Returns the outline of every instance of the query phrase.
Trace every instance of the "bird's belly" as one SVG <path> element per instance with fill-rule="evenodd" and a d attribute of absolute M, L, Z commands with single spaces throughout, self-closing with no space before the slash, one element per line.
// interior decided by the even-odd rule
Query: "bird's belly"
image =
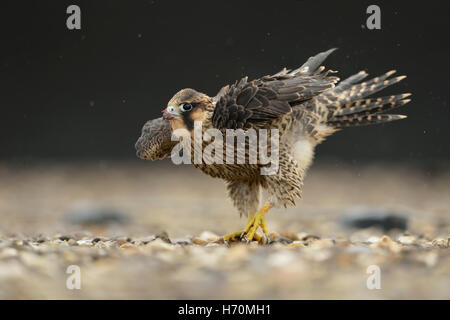
<path fill-rule="evenodd" d="M 304 170 L 310 166 L 313 160 L 314 156 L 314 147 L 310 140 L 306 138 L 302 138 L 295 141 L 295 142 L 293 146 L 293 156 L 296 161 L 300 169 Z"/>

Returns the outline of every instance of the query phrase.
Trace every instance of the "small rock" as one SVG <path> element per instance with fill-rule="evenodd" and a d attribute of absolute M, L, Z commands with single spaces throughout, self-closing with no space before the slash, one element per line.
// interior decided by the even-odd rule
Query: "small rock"
<path fill-rule="evenodd" d="M 446 239 L 440 238 L 432 241 L 432 245 L 436 247 L 443 248 L 448 248 L 449 246 L 449 239 Z"/>
<path fill-rule="evenodd" d="M 115 236 L 110 239 L 110 240 L 116 242 L 119 246 L 127 242 L 130 242 L 131 239 L 125 236 Z"/>
<path fill-rule="evenodd" d="M 278 251 L 274 253 L 270 254 L 267 260 L 267 264 L 272 267 L 279 267 L 286 266 L 293 263 L 295 259 L 295 256 L 293 251 L 289 251 L 283 250 L 285 251 Z"/>
<path fill-rule="evenodd" d="M 130 241 L 135 244 L 140 243 L 139 245 L 145 244 L 149 244 L 148 243 L 155 240 L 157 238 L 154 236 L 147 236 L 149 237 L 140 238 Z"/>
<path fill-rule="evenodd" d="M 348 212 L 344 213 L 344 218 L 342 218 L 341 222 L 344 226 L 354 228 L 363 229 L 372 227 L 376 227 L 381 229 L 386 232 L 393 229 L 406 230 L 408 224 L 408 220 L 405 215 L 394 212 L 389 211 L 381 208 L 374 208 L 358 207 L 356 208 L 351 208 Z"/>
<path fill-rule="evenodd" d="M 221 247 L 221 245 L 217 243 L 211 242 L 212 243 L 208 243 L 207 242 L 206 247 Z"/>
<path fill-rule="evenodd" d="M 311 242 L 310 247 L 316 249 L 323 249 L 333 247 L 335 244 L 334 240 L 330 239 L 318 239 L 320 240 L 313 241 Z"/>
<path fill-rule="evenodd" d="M 60 236 L 59 239 L 63 241 L 67 241 L 71 239 L 71 237 L 66 235 L 62 235 L 64 236 Z"/>
<path fill-rule="evenodd" d="M 398 242 L 399 242 L 405 245 L 410 245 L 415 244 L 417 239 L 414 236 L 405 234 L 406 235 L 403 235 L 398 238 Z"/>
<path fill-rule="evenodd" d="M 168 250 L 174 250 L 175 248 L 175 246 L 168 243 L 159 238 L 158 238 L 148 244 L 147 246 L 155 249 Z"/>
<path fill-rule="evenodd" d="M 303 250 L 302 252 L 307 259 L 318 262 L 322 262 L 328 259 L 332 256 L 332 254 L 331 250 L 327 249 L 321 250 L 317 250 L 310 248 L 305 248 L 304 252 Z"/>
<path fill-rule="evenodd" d="M 9 258 L 18 256 L 18 251 L 16 249 L 12 248 L 6 248 L 1 251 L 0 252 L 0 259 Z"/>
<path fill-rule="evenodd" d="M 78 240 L 77 243 L 79 246 L 91 246 L 93 244 L 92 241 L 92 240 L 87 239 L 85 240 Z"/>
<path fill-rule="evenodd" d="M 228 252 L 230 252 L 229 253 L 226 258 L 230 260 L 230 262 L 240 261 L 243 260 L 248 259 L 248 249 L 247 245 L 239 243 L 230 248 Z"/>
<path fill-rule="evenodd" d="M 93 238 L 93 234 L 91 232 L 87 231 L 83 230 L 85 231 L 79 231 L 74 233 L 73 235 L 75 240 L 78 240 L 89 239 Z"/>
<path fill-rule="evenodd" d="M 437 253 L 432 251 L 433 252 L 426 252 L 420 253 L 415 256 L 415 260 L 424 264 L 428 267 L 435 267 L 438 261 L 438 255 Z"/>
<path fill-rule="evenodd" d="M 368 238 L 366 242 L 371 243 L 376 243 L 380 241 L 380 238 L 376 236 L 372 236 Z"/>
<path fill-rule="evenodd" d="M 136 248 L 136 246 L 128 242 L 126 242 L 122 244 L 121 243 L 120 248 L 124 249 L 129 248 Z"/>
<path fill-rule="evenodd" d="M 207 241 L 197 237 L 193 237 L 195 238 L 191 238 L 193 239 L 191 240 L 193 244 L 202 245 L 202 246 L 207 244 L 208 243 Z"/>
<path fill-rule="evenodd" d="M 207 231 L 203 231 L 200 235 L 199 238 L 201 239 L 210 242 L 217 241 L 222 238 L 221 237 L 211 232 Z"/>
<path fill-rule="evenodd" d="M 104 225 L 114 223 L 123 225 L 128 223 L 129 217 L 121 212 L 115 209 L 108 208 L 95 206 L 91 205 L 84 205 L 80 206 L 73 207 L 66 215 L 66 219 L 72 224 L 87 225 Z"/>
<path fill-rule="evenodd" d="M 290 239 L 285 237 L 278 234 L 278 233 L 273 232 L 269 234 L 269 244 L 277 243 L 288 244 L 294 242 Z"/>
<path fill-rule="evenodd" d="M 120 245 L 118 246 L 121 246 L 127 243 L 127 241 L 123 239 L 117 239 L 114 241 Z"/>
<path fill-rule="evenodd" d="M 320 238 L 319 236 L 313 235 L 308 234 L 308 235 L 302 237 L 300 240 L 309 242 L 313 241 L 321 239 Z"/>
<path fill-rule="evenodd" d="M 299 234 L 291 230 L 289 230 L 281 235 L 284 235 L 282 236 L 289 239 L 293 241 L 297 241 L 302 239 L 298 237 Z"/>
<path fill-rule="evenodd" d="M 110 240 L 106 241 L 100 241 L 95 244 L 95 247 L 100 248 L 106 248 L 117 247 L 118 245 L 119 244 L 115 241 Z"/>
<path fill-rule="evenodd" d="M 286 247 L 291 249 L 302 248 L 306 247 L 303 241 L 293 241 L 293 242 L 287 245 Z"/>
<path fill-rule="evenodd" d="M 271 232 L 269 235 L 269 239 L 272 241 L 273 241 L 278 237 L 280 236 L 275 232 Z"/>
<path fill-rule="evenodd" d="M 156 236 L 157 239 L 160 239 L 167 243 L 171 244 L 171 241 L 167 232 L 165 231 L 163 231 L 157 235 Z"/>
<path fill-rule="evenodd" d="M 178 239 L 174 239 L 174 241 L 176 244 L 183 245 L 183 246 L 192 244 L 191 239 L 189 238 L 176 238 Z"/>
<path fill-rule="evenodd" d="M 396 253 L 400 251 L 401 250 L 401 246 L 397 243 L 391 240 L 391 238 L 385 235 L 376 243 L 376 246 L 389 249 L 391 252 Z"/>

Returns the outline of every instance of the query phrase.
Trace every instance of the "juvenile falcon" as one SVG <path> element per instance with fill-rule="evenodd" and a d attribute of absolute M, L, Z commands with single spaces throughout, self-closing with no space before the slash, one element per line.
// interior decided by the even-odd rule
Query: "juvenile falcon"
<path fill-rule="evenodd" d="M 223 87 L 214 98 L 191 89 L 183 89 L 174 95 L 163 112 L 163 118 L 148 121 L 143 127 L 141 136 L 136 143 L 137 157 L 147 160 L 155 160 L 170 157 L 173 148 L 179 142 L 170 140 L 172 133 L 178 129 L 185 129 L 193 138 L 189 141 L 194 141 L 194 127 L 196 122 L 202 123 L 202 132 L 208 129 L 215 128 L 224 134 L 229 129 L 240 129 L 244 132 L 253 129 L 277 129 L 279 133 L 278 146 L 278 170 L 273 174 L 262 174 L 261 170 L 266 164 L 259 161 L 255 163 L 249 161 L 249 149 L 256 149 L 246 139 L 245 160 L 244 164 L 232 163 L 194 163 L 194 166 L 210 176 L 225 180 L 229 195 L 240 214 L 248 216 L 248 222 L 244 229 L 224 236 L 225 243 L 242 239 L 266 243 L 268 232 L 265 220 L 265 215 L 271 207 L 293 207 L 301 196 L 303 178 L 313 159 L 315 146 L 322 142 L 325 138 L 344 127 L 377 124 L 407 118 L 403 115 L 385 114 L 386 111 L 402 106 L 409 102 L 409 93 L 373 98 L 367 97 L 402 80 L 405 76 L 391 77 L 396 71 L 391 71 L 367 81 L 362 81 L 367 77 L 367 73 L 362 71 L 340 82 L 331 70 L 326 71 L 321 64 L 335 49 L 331 49 L 310 58 L 299 68 L 291 71 L 285 68 L 278 73 L 250 81 L 245 77 L 232 85 Z M 259 208 L 262 189 L 266 194 L 263 206 Z M 262 237 L 256 232 L 260 227 L 263 233 Z M 205 148 L 206 144 L 203 140 L 200 147 Z M 194 147 L 190 150 L 193 156 Z"/>

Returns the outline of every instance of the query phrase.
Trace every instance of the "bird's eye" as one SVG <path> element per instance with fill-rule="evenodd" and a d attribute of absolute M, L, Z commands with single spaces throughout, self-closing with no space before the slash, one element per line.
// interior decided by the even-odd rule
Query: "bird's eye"
<path fill-rule="evenodd" d="M 192 109 L 192 105 L 188 103 L 184 103 L 180 105 L 179 108 L 182 112 L 189 111 Z"/>

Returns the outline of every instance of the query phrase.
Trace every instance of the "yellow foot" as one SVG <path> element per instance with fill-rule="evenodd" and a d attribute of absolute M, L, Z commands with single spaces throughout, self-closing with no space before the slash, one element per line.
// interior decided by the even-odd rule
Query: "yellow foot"
<path fill-rule="evenodd" d="M 234 232 L 223 237 L 224 243 L 229 247 L 229 242 L 234 241 L 246 241 L 247 243 L 255 240 L 262 244 L 265 244 L 269 242 L 269 238 L 268 236 L 269 232 L 266 225 L 265 219 L 265 215 L 272 206 L 269 204 L 265 204 L 257 214 L 253 215 L 249 215 L 248 223 L 247 224 L 243 231 Z M 260 226 L 264 234 L 263 237 L 256 233 Z"/>
<path fill-rule="evenodd" d="M 236 232 L 223 236 L 224 243 L 228 246 L 228 243 L 234 241 L 239 240 L 240 242 L 240 236 L 241 238 L 242 231 L 237 231 L 239 232 Z"/>
<path fill-rule="evenodd" d="M 229 247 L 229 243 L 232 242 L 239 241 L 239 242 L 243 240 L 247 242 L 247 244 L 250 240 L 245 235 L 244 231 L 239 231 L 223 236 L 223 240 L 226 246 Z M 269 241 L 268 235 L 260 236 L 259 234 L 255 233 L 253 237 L 253 239 L 257 241 L 261 244 L 267 244 Z"/>

